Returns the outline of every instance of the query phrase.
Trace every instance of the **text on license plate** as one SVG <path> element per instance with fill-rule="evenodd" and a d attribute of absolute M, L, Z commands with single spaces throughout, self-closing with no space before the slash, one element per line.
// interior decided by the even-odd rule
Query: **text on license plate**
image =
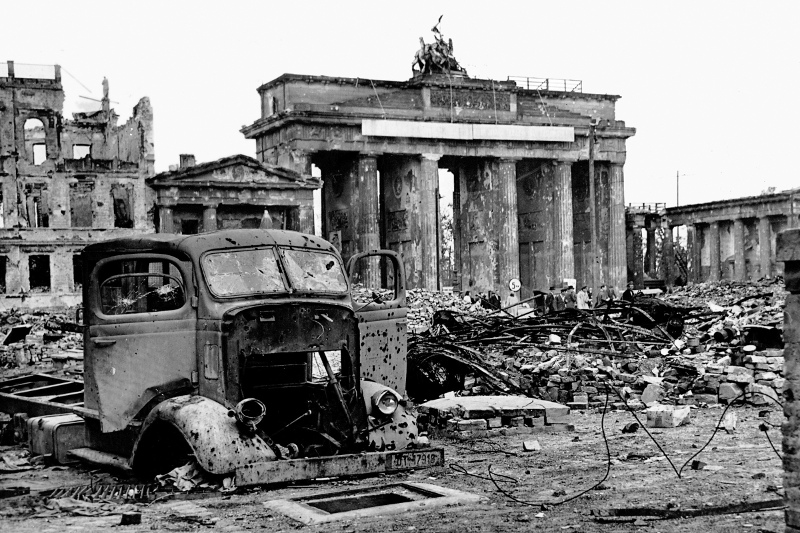
<path fill-rule="evenodd" d="M 435 451 L 413 451 L 393 453 L 387 455 L 387 462 L 386 466 L 387 470 L 403 469 L 422 468 L 436 466 L 441 466 L 443 463 L 443 450 Z"/>

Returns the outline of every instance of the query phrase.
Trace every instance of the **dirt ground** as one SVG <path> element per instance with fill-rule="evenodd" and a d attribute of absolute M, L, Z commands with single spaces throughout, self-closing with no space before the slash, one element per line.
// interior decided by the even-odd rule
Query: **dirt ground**
<path fill-rule="evenodd" d="M 603 478 L 608 462 L 600 426 L 601 413 L 572 413 L 575 432 L 541 433 L 468 440 L 436 439 L 433 444 L 445 447 L 445 467 L 388 476 L 310 483 L 222 496 L 215 494 L 183 502 L 167 499 L 138 507 L 143 517 L 140 525 L 118 527 L 120 515 L 89 517 L 60 515 L 36 518 L 44 509 L 34 493 L 57 487 L 88 484 L 90 477 L 101 483 L 115 482 L 112 471 L 92 471 L 84 467 L 50 467 L 13 474 L 0 474 L 0 487 L 29 485 L 33 495 L 0 500 L 0 531 L 42 533 L 72 531 L 297 531 L 385 532 L 390 531 L 510 531 L 654 531 L 665 532 L 728 531 L 783 532 L 783 511 L 779 510 L 684 519 L 627 518 L 617 523 L 599 522 L 592 511 L 631 507 L 694 508 L 773 500 L 782 496 L 782 463 L 759 428 L 765 408 L 734 407 L 738 421 L 736 431 L 721 430 L 698 458 L 708 465 L 700 471 L 685 467 L 680 479 L 642 429 L 627 435 L 620 430 L 634 418 L 627 412 L 609 412 L 604 420 L 612 461 L 609 477 L 599 488 L 560 506 L 556 503 L 590 487 Z M 483 503 L 307 527 L 262 507 L 265 500 L 373 486 L 400 481 L 419 481 L 471 492 L 485 497 Z M 721 406 L 693 410 L 691 424 L 677 428 L 650 430 L 678 469 L 709 439 L 722 413 Z M 205 523 L 178 515 L 171 505 L 189 502 L 208 511 Z M 499 484 L 513 496 L 530 504 L 517 502 L 499 492 L 488 478 L 488 467 L 494 474 L 512 477 Z M 523 452 L 522 441 L 538 439 L 542 451 Z M 773 407 L 766 419 L 779 425 L 783 414 Z M 780 452 L 780 426 L 768 432 Z"/>

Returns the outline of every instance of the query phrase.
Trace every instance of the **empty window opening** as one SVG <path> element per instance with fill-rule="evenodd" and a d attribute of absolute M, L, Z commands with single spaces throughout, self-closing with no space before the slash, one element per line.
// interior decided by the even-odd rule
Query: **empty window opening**
<path fill-rule="evenodd" d="M 25 188 L 27 219 L 29 227 L 49 227 L 49 217 L 50 213 L 49 200 L 49 196 L 46 184 L 38 183 L 28 183 Z"/>
<path fill-rule="evenodd" d="M 47 158 L 47 154 L 45 142 L 46 134 L 44 124 L 40 119 L 30 118 L 25 121 L 24 126 L 24 138 L 25 150 L 28 155 L 29 162 L 38 165 L 42 164 Z"/>
<path fill-rule="evenodd" d="M 182 219 L 180 222 L 181 234 L 186 235 L 191 235 L 198 234 L 200 229 L 200 221 L 195 219 Z"/>
<path fill-rule="evenodd" d="M 46 144 L 33 144 L 33 165 L 41 165 L 46 161 L 47 157 Z"/>
<path fill-rule="evenodd" d="M 73 145 L 73 159 L 82 159 L 86 157 L 91 157 L 91 145 L 75 144 L 77 145 Z"/>
<path fill-rule="evenodd" d="M 6 276 L 8 256 L 0 256 L 0 294 L 6 294 Z"/>
<path fill-rule="evenodd" d="M 113 185 L 111 189 L 111 193 L 114 215 L 114 227 L 121 228 L 133 228 L 132 197 L 132 185 Z"/>
<path fill-rule="evenodd" d="M 81 292 L 82 288 L 82 258 L 80 252 L 72 255 L 73 273 L 73 292 Z"/>
<path fill-rule="evenodd" d="M 51 291 L 50 262 L 50 255 L 29 255 L 29 283 L 31 292 L 46 293 Z"/>
<path fill-rule="evenodd" d="M 93 215 L 93 206 L 92 195 L 94 187 L 94 182 L 90 180 L 79 180 L 79 181 L 70 184 L 69 196 L 71 224 L 72 227 L 92 227 Z"/>

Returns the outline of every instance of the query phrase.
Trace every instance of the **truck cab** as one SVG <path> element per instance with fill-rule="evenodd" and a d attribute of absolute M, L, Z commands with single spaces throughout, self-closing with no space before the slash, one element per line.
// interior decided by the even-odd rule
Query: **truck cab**
<path fill-rule="evenodd" d="M 240 486 L 332 475 L 358 474 L 437 465 L 443 461 L 441 449 L 418 449 L 416 417 L 405 409 L 406 339 L 405 279 L 401 260 L 391 251 L 356 254 L 345 269 L 337 249 L 319 237 L 289 231 L 267 230 L 229 230 L 190 236 L 159 234 L 113 240 L 88 246 L 82 253 L 84 332 L 84 402 L 67 409 L 84 418 L 86 446 L 72 451 L 72 455 L 94 462 L 123 464 L 148 474 L 162 473 L 193 458 L 210 474 L 235 475 Z M 353 302 L 350 278 L 360 276 L 378 280 L 392 292 L 385 300 L 371 293 L 366 302 Z"/>

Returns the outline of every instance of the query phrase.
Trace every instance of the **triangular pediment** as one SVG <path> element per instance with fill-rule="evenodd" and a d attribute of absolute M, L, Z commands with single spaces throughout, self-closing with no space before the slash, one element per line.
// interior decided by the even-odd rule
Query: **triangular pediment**
<path fill-rule="evenodd" d="M 212 162 L 202 163 L 189 167 L 158 174 L 147 180 L 152 187 L 170 187 L 193 186 L 216 187 L 257 187 L 280 188 L 314 188 L 319 187 L 319 180 L 286 168 L 262 163 L 249 156 L 237 155 L 220 159 Z"/>

